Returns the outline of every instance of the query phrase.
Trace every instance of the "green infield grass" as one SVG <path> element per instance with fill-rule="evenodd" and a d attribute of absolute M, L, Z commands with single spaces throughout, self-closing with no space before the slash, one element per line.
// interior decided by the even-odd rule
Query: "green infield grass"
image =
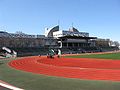
<path fill-rule="evenodd" d="M 108 53 L 106 54 L 87 54 L 81 55 L 77 55 L 71 56 L 73 55 L 69 56 L 65 56 L 65 57 L 70 58 L 94 58 L 107 59 L 116 59 L 114 60 L 119 59 L 120 59 L 120 53 Z"/>

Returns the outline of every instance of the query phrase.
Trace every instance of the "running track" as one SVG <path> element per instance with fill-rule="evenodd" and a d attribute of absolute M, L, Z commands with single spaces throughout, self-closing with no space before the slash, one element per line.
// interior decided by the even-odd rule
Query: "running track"
<path fill-rule="evenodd" d="M 35 56 L 33 57 L 28 57 L 16 60 L 14 60 L 10 62 L 9 63 L 10 66 L 19 70 L 21 70 L 38 74 L 48 75 L 51 76 L 55 76 L 71 78 L 76 78 L 90 80 L 107 80 L 116 81 L 120 81 L 120 60 L 113 60 L 97 59 L 79 58 L 59 58 L 55 57 L 54 59 L 50 59 L 46 57 L 41 57 Z"/>

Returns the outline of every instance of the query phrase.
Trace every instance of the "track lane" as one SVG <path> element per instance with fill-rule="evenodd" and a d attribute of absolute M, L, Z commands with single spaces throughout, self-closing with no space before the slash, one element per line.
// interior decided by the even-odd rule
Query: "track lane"
<path fill-rule="evenodd" d="M 25 71 L 34 73 L 47 75 L 54 76 L 64 77 L 71 78 L 87 79 L 92 80 L 107 80 L 120 81 L 120 60 L 111 60 L 99 59 L 95 59 L 79 58 L 81 59 L 73 58 L 59 58 L 49 59 L 45 57 L 40 57 L 36 56 L 36 57 L 23 58 L 18 60 L 14 60 L 9 63 L 10 66 L 17 69 Z"/>

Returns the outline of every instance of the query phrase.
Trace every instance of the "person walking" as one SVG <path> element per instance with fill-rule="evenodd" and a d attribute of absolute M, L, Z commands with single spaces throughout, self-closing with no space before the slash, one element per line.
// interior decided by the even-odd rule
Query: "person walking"
<path fill-rule="evenodd" d="M 53 49 L 51 49 L 50 48 L 49 53 L 50 58 L 54 58 L 54 55 L 55 53 Z"/>
<path fill-rule="evenodd" d="M 61 56 L 61 51 L 62 50 L 58 49 L 58 58 L 62 57 Z"/>

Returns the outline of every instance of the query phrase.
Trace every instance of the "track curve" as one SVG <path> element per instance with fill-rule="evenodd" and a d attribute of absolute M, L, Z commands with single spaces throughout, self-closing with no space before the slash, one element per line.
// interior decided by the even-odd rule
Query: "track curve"
<path fill-rule="evenodd" d="M 79 58 L 58 58 L 50 59 L 46 57 L 41 57 L 35 56 L 33 57 L 29 57 L 16 60 L 14 60 L 8 63 L 10 66 L 19 70 L 21 70 L 34 73 L 47 75 L 54 76 L 64 77 L 71 78 L 87 79 L 90 80 L 105 80 L 120 81 L 120 60 L 113 60 L 97 59 Z"/>

